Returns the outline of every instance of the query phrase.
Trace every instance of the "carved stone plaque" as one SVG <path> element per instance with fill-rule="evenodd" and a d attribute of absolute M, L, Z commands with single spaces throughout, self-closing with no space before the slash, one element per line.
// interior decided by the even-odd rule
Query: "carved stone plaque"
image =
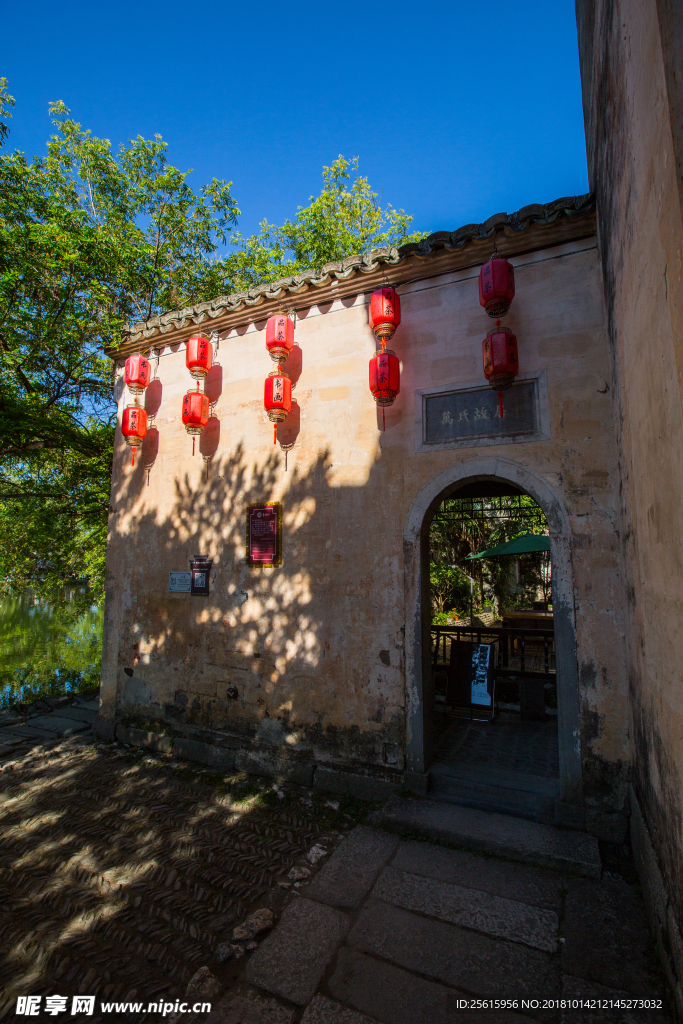
<path fill-rule="evenodd" d="M 539 434 L 537 387 L 536 380 L 518 381 L 502 395 L 502 417 L 499 393 L 487 386 L 465 390 L 443 391 L 437 394 L 425 394 L 424 399 L 423 444 L 427 446 L 431 444 L 441 445 L 448 442 L 465 443 L 482 439 L 503 439 Z"/>

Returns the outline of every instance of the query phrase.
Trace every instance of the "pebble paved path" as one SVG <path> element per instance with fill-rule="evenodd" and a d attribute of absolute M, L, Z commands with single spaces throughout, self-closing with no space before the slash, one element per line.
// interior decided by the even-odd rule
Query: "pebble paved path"
<path fill-rule="evenodd" d="M 256 907 L 269 907 L 278 915 L 289 894 L 287 875 L 294 864 L 307 865 L 307 853 L 317 844 L 328 851 L 344 831 L 343 816 L 340 830 L 326 831 L 307 793 L 279 796 L 269 787 L 239 777 L 230 786 L 196 766 L 172 766 L 169 760 L 114 746 L 95 745 L 88 725 L 74 735 L 25 738 L 11 745 L 0 766 L 0 1020 L 14 1019 L 17 995 L 68 995 L 89 994 L 112 1000 L 184 999 L 188 983 L 200 967 L 209 964 L 225 988 L 242 968 L 246 943 L 236 943 L 230 960 L 222 966 L 216 958 L 217 948 Z M 264 792 L 276 806 L 261 806 Z"/>

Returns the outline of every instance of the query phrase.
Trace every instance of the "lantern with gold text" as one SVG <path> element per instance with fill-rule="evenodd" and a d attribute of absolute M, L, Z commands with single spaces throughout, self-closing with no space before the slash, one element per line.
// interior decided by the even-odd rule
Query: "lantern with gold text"
<path fill-rule="evenodd" d="M 186 365 L 192 377 L 198 380 L 205 378 L 212 366 L 212 348 L 210 340 L 204 336 L 199 335 L 190 337 L 187 342 L 186 349 Z"/>
<path fill-rule="evenodd" d="M 401 321 L 400 297 L 392 286 L 384 286 L 377 289 L 371 294 L 369 306 L 369 323 L 381 344 L 382 352 L 386 348 L 386 344 L 393 336 Z"/>
<path fill-rule="evenodd" d="M 272 360 L 280 363 L 286 360 L 293 346 L 294 340 L 294 324 L 287 314 L 282 311 L 267 319 L 266 330 L 266 346 Z"/>
<path fill-rule="evenodd" d="M 274 445 L 277 440 L 277 425 L 286 419 L 291 409 L 292 403 L 292 386 L 290 377 L 279 368 L 272 371 L 266 379 L 264 386 L 264 406 L 269 419 L 274 425 Z"/>
<path fill-rule="evenodd" d="M 400 367 L 398 358 L 392 350 L 384 350 L 375 354 L 369 361 L 369 386 L 377 405 L 382 408 L 383 428 L 385 430 L 385 408 L 392 405 L 400 391 Z"/>
<path fill-rule="evenodd" d="M 507 314 L 515 294 L 514 268 L 506 259 L 494 253 L 490 260 L 481 267 L 479 277 L 479 293 L 480 305 L 484 307 L 488 315 L 496 320 Z"/>
<path fill-rule="evenodd" d="M 209 415 L 209 401 L 208 396 L 199 390 L 199 383 L 196 390 L 189 390 L 183 398 L 182 415 L 182 421 L 188 434 L 193 435 L 193 457 L 195 453 L 195 437 L 201 434 L 208 421 Z"/>
<path fill-rule="evenodd" d="M 122 432 L 127 444 L 132 450 L 132 456 L 131 465 L 135 466 L 135 450 L 141 446 L 147 434 L 147 416 L 146 411 L 136 404 L 124 408 L 122 419 Z"/>
<path fill-rule="evenodd" d="M 132 395 L 136 396 L 143 393 L 149 384 L 151 379 L 150 365 L 147 359 L 140 354 L 131 356 L 126 359 L 124 373 L 124 379 L 125 383 Z"/>

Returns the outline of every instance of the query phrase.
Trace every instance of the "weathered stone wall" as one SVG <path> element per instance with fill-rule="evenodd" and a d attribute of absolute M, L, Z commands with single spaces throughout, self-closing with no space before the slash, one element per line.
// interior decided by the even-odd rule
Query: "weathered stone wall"
<path fill-rule="evenodd" d="M 543 476 L 567 511 L 571 535 L 586 799 L 590 807 L 621 813 L 628 788 L 627 694 L 624 675 L 618 549 L 616 454 L 613 441 L 611 379 L 595 240 L 589 237 L 547 249 L 515 255 L 517 295 L 507 323 L 518 335 L 522 372 L 545 371 L 550 422 L 548 439 L 416 452 L 416 389 L 481 381 L 481 342 L 491 324 L 477 301 L 478 265 L 494 247 L 494 238 L 472 266 L 430 278 L 426 259 L 422 278 L 400 286 L 404 320 L 392 344 L 402 361 L 401 396 L 387 413 L 385 433 L 366 382 L 375 340 L 367 323 L 367 295 L 357 291 L 320 308 L 299 303 L 296 337 L 303 367 L 294 394 L 302 412 L 299 438 L 286 463 L 262 408 L 263 380 L 272 366 L 265 349 L 264 323 L 246 309 L 243 323 L 221 335 L 218 369 L 207 383 L 217 418 L 201 445 L 216 450 L 208 463 L 196 455 L 179 419 L 182 394 L 193 383 L 185 367 L 184 341 L 190 330 L 153 339 L 162 348 L 157 382 L 147 395 L 159 441 L 145 444 L 139 466 L 132 471 L 122 437 L 118 436 L 112 490 L 102 714 L 159 721 L 188 734 L 285 765 L 326 764 L 373 772 L 396 782 L 404 766 L 405 722 L 403 528 L 417 494 L 444 470 L 480 454 L 509 461 Z M 283 567 L 258 570 L 245 565 L 244 539 L 247 504 L 282 500 L 284 512 Z M 216 576 L 209 599 L 168 593 L 168 571 L 185 569 L 195 552 L 213 557 Z"/>
<path fill-rule="evenodd" d="M 606 311 L 615 393 L 614 413 L 619 443 L 628 664 L 633 736 L 634 788 L 642 813 L 633 832 L 652 908 L 665 908 L 657 929 L 663 956 L 683 1009 L 681 945 L 677 933 L 683 911 L 683 750 L 680 745 L 683 726 L 680 643 L 683 513 L 681 374 L 683 370 L 683 227 L 681 217 L 681 140 L 683 136 L 680 95 L 683 68 L 680 41 L 683 23 L 680 6 L 667 0 L 579 0 L 577 7 L 590 175 L 596 198 Z M 652 849 L 644 847 L 646 830 L 650 830 Z M 662 883 L 668 893 L 663 903 L 658 890 Z M 652 848 L 660 864 L 654 872 Z"/>

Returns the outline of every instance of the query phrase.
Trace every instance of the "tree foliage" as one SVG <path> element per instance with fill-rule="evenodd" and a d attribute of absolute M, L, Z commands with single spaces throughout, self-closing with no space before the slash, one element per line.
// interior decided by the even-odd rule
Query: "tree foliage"
<path fill-rule="evenodd" d="M 318 197 L 310 197 L 309 206 L 299 208 L 295 220 L 287 220 L 281 227 L 262 222 L 259 232 L 245 239 L 238 235 L 233 238 L 235 250 L 224 259 L 226 277 L 232 291 L 244 289 L 310 268 L 320 268 L 329 262 L 342 260 L 351 255 L 365 253 L 377 248 L 400 245 L 423 238 L 425 233 L 408 231 L 413 218 L 401 210 L 396 210 L 389 204 L 383 210 L 378 194 L 372 191 L 368 179 L 358 174 L 358 158 L 349 161 L 341 155 L 328 167 L 323 167 L 323 189 Z"/>
<path fill-rule="evenodd" d="M 388 205 L 384 210 L 365 178 L 356 174 L 357 162 L 340 157 L 323 170 L 323 192 L 280 227 L 263 222 L 259 233 L 245 239 L 234 231 L 239 213 L 229 182 L 214 179 L 195 192 L 188 181 L 189 173 L 170 166 L 163 138 L 137 138 L 116 149 L 75 122 L 62 101 L 49 106 L 55 130 L 47 144 L 47 155 L 30 160 L 21 152 L 0 151 L 0 531 L 0 587 L 50 587 L 66 579 L 86 576 L 99 588 L 103 577 L 115 411 L 110 363 L 102 349 L 116 345 L 125 327 L 134 322 L 376 247 L 397 244 L 421 236 L 407 233 L 411 218 Z M 13 100 L 0 78 L 0 148 L 7 142 Z"/>
<path fill-rule="evenodd" d="M 449 499 L 442 503 L 430 527 L 430 583 L 434 615 L 454 610 L 459 614 L 469 614 L 470 591 L 466 573 L 475 580 L 474 607 L 479 607 L 486 598 L 507 609 L 534 599 L 537 588 L 543 589 L 546 601 L 550 599 L 550 565 L 548 557 L 542 552 L 469 561 L 465 561 L 467 555 L 492 547 L 525 532 L 547 534 L 547 524 L 543 511 L 529 495 L 473 500 Z M 520 565 L 520 583 L 515 578 L 515 562 Z"/>

